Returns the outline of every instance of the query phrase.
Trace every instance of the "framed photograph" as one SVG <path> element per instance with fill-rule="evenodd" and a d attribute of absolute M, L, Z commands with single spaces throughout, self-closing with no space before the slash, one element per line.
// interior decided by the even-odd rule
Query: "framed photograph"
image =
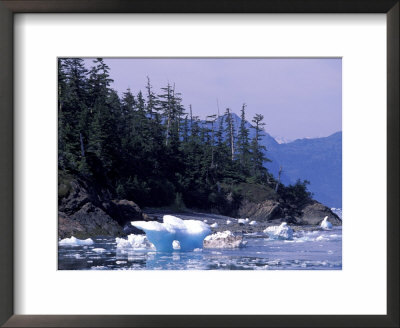
<path fill-rule="evenodd" d="M 398 326 L 399 116 L 399 1 L 317 1 L 203 3 L 116 1 L 71 2 L 67 1 L 6 1 L 1 1 L 1 114 L 0 207 L 1 279 L 0 322 L 5 326 L 227 326 Z"/>

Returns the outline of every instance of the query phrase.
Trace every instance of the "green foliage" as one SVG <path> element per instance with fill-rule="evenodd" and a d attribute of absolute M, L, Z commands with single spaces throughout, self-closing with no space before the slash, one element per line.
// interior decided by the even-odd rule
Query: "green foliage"
<path fill-rule="evenodd" d="M 258 201 L 279 196 L 273 190 L 276 182 L 263 165 L 268 159 L 264 156 L 265 148 L 259 143 L 263 130 L 263 116 L 258 114 L 253 118 L 255 137 L 250 141 L 249 130 L 246 126 L 245 113 L 246 104 L 242 106 L 240 127 L 235 126 L 232 112 L 228 108 L 224 116 L 211 115 L 204 121 L 193 115 L 191 105 L 189 114 L 185 112 L 181 96 L 174 85 L 169 84 L 156 96 L 148 77 L 144 92 L 133 93 L 129 88 L 121 97 L 111 87 L 110 69 L 101 58 L 95 59 L 91 68 L 87 69 L 83 59 L 59 59 L 58 72 L 58 107 L 59 123 L 58 164 L 61 172 L 73 172 L 87 178 L 108 189 L 117 197 L 135 201 L 140 206 L 171 206 L 177 209 L 195 208 L 233 215 L 237 212 L 243 198 Z M 284 199 L 300 203 L 307 199 L 306 182 L 278 189 Z M 64 198 L 69 191 L 68 179 L 60 175 L 59 195 Z"/>
<path fill-rule="evenodd" d="M 58 177 L 58 198 L 61 199 L 68 196 L 68 195 L 72 188 L 71 186 L 71 182 L 73 179 L 73 177 L 71 175 L 64 171 L 60 171 Z"/>
<path fill-rule="evenodd" d="M 279 189 L 280 189 L 280 194 L 283 199 L 287 203 L 293 204 L 299 207 L 311 200 L 312 195 L 313 194 L 307 191 L 307 186 L 310 182 L 306 180 L 302 181 L 301 180 L 297 180 L 297 182 L 293 185 L 285 186 L 281 185 Z"/>

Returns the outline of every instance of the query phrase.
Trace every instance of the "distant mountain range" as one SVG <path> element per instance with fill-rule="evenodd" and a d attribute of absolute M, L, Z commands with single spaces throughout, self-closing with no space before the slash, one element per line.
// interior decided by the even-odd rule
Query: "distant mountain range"
<path fill-rule="evenodd" d="M 265 132 L 261 142 L 267 148 L 266 155 L 272 162 L 266 163 L 266 166 L 276 178 L 281 165 L 282 167 L 281 181 L 285 184 L 294 184 L 298 179 L 311 181 L 308 188 L 313 194 L 313 198 L 327 206 L 331 207 L 342 208 L 342 131 L 333 134 L 327 137 L 298 139 L 287 143 L 279 143 L 269 134 Z M 236 133 L 240 125 L 240 117 L 233 113 L 235 127 Z M 251 129 L 251 124 L 247 121 L 246 126 L 250 131 L 251 139 L 254 135 L 254 129 Z"/>
<path fill-rule="evenodd" d="M 314 194 L 314 198 L 329 207 L 342 207 L 342 132 L 337 132 L 327 137 L 308 139 L 300 139 L 287 143 L 280 144 L 267 134 L 262 141 L 267 148 L 266 156 L 273 161 L 265 165 L 277 178 L 280 165 L 282 167 L 282 172 L 281 179 L 284 184 L 290 184 L 295 183 L 297 179 L 306 180 L 310 181 L 309 190 Z"/>

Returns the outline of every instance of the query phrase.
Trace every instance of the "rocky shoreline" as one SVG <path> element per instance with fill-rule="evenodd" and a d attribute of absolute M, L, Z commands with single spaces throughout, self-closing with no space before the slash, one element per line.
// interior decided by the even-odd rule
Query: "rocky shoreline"
<path fill-rule="evenodd" d="M 288 215 L 287 210 L 279 200 L 271 199 L 256 203 L 244 200 L 239 209 L 239 218 L 250 218 L 246 224 L 239 223 L 238 219 L 218 214 L 197 212 L 192 210 L 179 211 L 167 209 L 149 208 L 142 209 L 132 201 L 128 200 L 114 199 L 107 189 L 98 188 L 89 182 L 75 177 L 70 179 L 63 179 L 59 181 L 58 220 L 58 232 L 61 239 L 73 236 L 80 238 L 86 238 L 94 236 L 111 236 L 116 237 L 125 236 L 132 233 L 143 233 L 142 231 L 130 225 L 130 221 L 150 221 L 154 220 L 161 221 L 164 214 L 172 214 L 184 219 L 194 219 L 204 221 L 211 226 L 213 232 L 229 230 L 236 233 L 252 233 L 261 231 L 272 225 L 278 225 L 283 222 L 288 222 L 291 226 L 307 229 L 318 226 L 326 216 L 333 225 L 341 225 L 342 221 L 331 209 L 316 201 L 312 200 L 300 207 L 292 206 L 291 212 L 297 215 Z M 249 224 L 250 221 L 256 221 L 254 225 Z"/>

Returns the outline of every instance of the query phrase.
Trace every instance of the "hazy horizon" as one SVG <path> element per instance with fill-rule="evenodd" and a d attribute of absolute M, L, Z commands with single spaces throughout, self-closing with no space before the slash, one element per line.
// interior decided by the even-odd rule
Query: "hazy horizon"
<path fill-rule="evenodd" d="M 193 113 L 203 119 L 208 115 L 217 113 L 217 98 L 221 115 L 228 107 L 239 116 L 242 104 L 246 102 L 246 118 L 249 122 L 256 113 L 264 114 L 265 131 L 274 137 L 279 137 L 289 140 L 308 138 L 325 137 L 342 130 L 342 66 L 340 58 L 236 58 L 104 58 L 105 63 L 110 67 L 110 75 L 114 82 L 111 86 L 121 95 L 129 88 L 135 94 L 140 90 L 144 91 L 148 75 L 156 94 L 168 83 L 175 84 L 177 92 L 181 92 L 185 109 L 192 105 Z M 92 58 L 85 58 L 87 66 L 92 66 Z"/>

